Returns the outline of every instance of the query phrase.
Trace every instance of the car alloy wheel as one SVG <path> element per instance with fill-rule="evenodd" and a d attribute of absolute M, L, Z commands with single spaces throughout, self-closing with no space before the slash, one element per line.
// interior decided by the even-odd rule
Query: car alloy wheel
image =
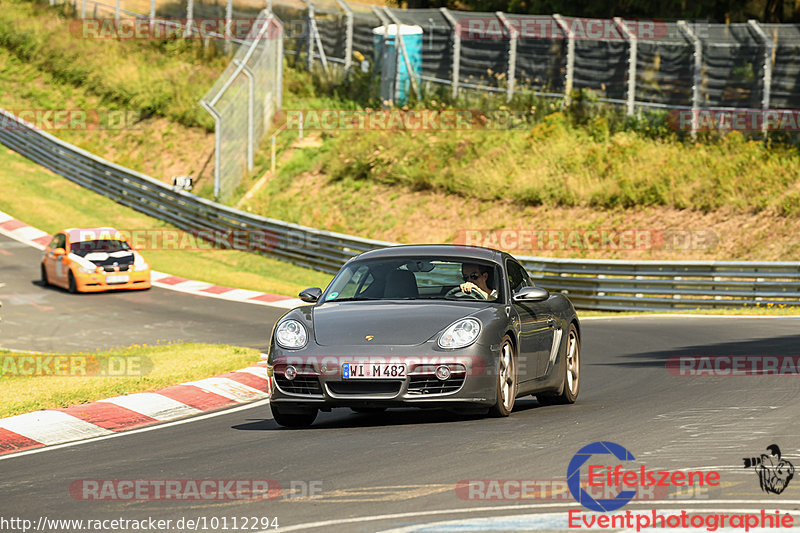
<path fill-rule="evenodd" d="M 561 391 L 556 394 L 536 394 L 537 399 L 541 405 L 562 404 L 570 404 L 575 402 L 578 396 L 580 385 L 580 339 L 578 335 L 576 324 L 570 323 L 565 354 L 564 371 L 562 380 Z"/>
<path fill-rule="evenodd" d="M 515 352 L 513 342 L 507 334 L 503 339 L 498 360 L 496 385 L 497 389 L 497 401 L 490 411 L 491 414 L 498 417 L 504 417 L 509 415 L 513 409 L 517 391 L 517 372 Z"/>

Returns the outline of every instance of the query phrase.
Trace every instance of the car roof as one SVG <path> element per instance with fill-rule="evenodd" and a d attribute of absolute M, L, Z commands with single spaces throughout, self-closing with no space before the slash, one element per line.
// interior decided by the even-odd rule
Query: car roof
<path fill-rule="evenodd" d="M 354 258 L 359 260 L 383 258 L 389 258 L 413 256 L 435 256 L 444 258 L 465 259 L 473 259 L 501 263 L 504 252 L 488 248 L 462 245 L 431 244 L 433 245 L 402 245 L 377 249 L 362 253 Z"/>
<path fill-rule="evenodd" d="M 68 235 L 71 242 L 76 241 L 94 240 L 101 239 L 119 240 L 120 232 L 114 228 L 110 227 L 86 227 L 82 228 L 68 228 L 59 233 L 64 233 Z"/>

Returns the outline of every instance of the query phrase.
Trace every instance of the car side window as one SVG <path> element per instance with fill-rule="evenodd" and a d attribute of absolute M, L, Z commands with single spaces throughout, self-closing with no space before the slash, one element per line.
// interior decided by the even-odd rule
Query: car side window
<path fill-rule="evenodd" d="M 51 241 L 49 245 L 50 249 L 65 248 L 66 238 L 64 234 L 57 234 Z"/>
<path fill-rule="evenodd" d="M 523 267 L 514 261 L 508 260 L 507 263 L 507 270 L 512 293 L 516 293 L 522 288 L 532 286 L 529 278 Z"/>

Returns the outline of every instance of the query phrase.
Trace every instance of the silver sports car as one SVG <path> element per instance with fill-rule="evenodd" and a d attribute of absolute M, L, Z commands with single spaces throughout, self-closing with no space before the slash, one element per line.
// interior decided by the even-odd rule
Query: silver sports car
<path fill-rule="evenodd" d="M 445 245 L 411 245 L 368 251 L 346 262 L 324 291 L 315 287 L 300 292 L 301 299 L 311 304 L 293 309 L 280 318 L 273 329 L 268 356 L 268 370 L 273 386 L 271 409 L 277 424 L 289 427 L 310 426 L 320 411 L 343 406 L 359 412 L 401 407 L 449 408 L 455 411 L 509 416 L 517 397 L 534 394 L 540 403 L 575 403 L 580 385 L 580 323 L 568 298 L 534 286 L 524 268 L 511 255 L 493 249 Z"/>

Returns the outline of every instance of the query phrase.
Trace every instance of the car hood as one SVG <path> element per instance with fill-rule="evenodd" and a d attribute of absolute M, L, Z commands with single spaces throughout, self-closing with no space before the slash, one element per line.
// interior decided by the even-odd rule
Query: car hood
<path fill-rule="evenodd" d="M 417 345 L 425 342 L 455 321 L 486 307 L 486 303 L 426 301 L 422 302 L 370 301 L 368 302 L 327 302 L 313 309 L 313 321 L 314 335 L 317 343 L 326 346 L 380 345 Z M 366 340 L 366 336 L 373 336 L 372 340 Z"/>

